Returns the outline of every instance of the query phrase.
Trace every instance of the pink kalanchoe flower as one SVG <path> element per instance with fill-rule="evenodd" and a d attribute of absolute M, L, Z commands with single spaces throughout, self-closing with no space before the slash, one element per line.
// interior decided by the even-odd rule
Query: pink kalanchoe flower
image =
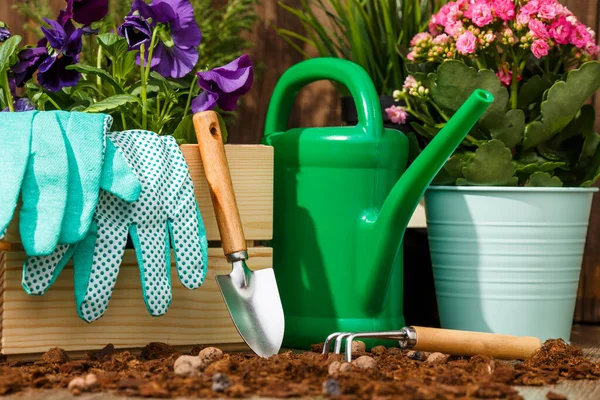
<path fill-rule="evenodd" d="M 559 15 L 563 12 L 563 6 L 555 0 L 546 0 L 541 3 L 537 15 L 538 17 L 549 21 L 553 20 Z"/>
<path fill-rule="evenodd" d="M 411 61 L 414 61 L 417 54 L 415 50 L 410 51 L 407 55 L 407 59 Z"/>
<path fill-rule="evenodd" d="M 427 41 L 431 40 L 432 36 L 427 32 L 420 32 L 414 36 L 410 43 L 410 46 L 418 46 Z"/>
<path fill-rule="evenodd" d="M 549 46 L 546 40 L 535 40 L 532 44 L 531 49 L 535 57 L 539 59 L 547 55 L 548 55 L 549 50 Z"/>
<path fill-rule="evenodd" d="M 496 74 L 502 83 L 507 87 L 511 85 L 512 81 L 512 74 L 513 76 L 512 70 L 508 69 L 501 68 Z"/>
<path fill-rule="evenodd" d="M 521 25 L 523 26 L 527 26 L 529 23 L 531 19 L 530 14 L 522 12 L 521 12 L 517 15 L 516 20 L 516 22 Z"/>
<path fill-rule="evenodd" d="M 550 38 L 548 31 L 545 24 L 539 20 L 533 19 L 532 18 L 529 22 L 528 26 L 532 33 L 532 36 L 536 39 L 546 40 Z"/>
<path fill-rule="evenodd" d="M 586 54 L 587 54 L 592 57 L 595 58 L 598 56 L 600 48 L 599 47 L 599 46 L 592 42 L 591 42 L 587 44 L 585 50 Z"/>
<path fill-rule="evenodd" d="M 556 41 L 556 43 L 564 45 L 568 44 L 571 34 L 573 28 L 571 23 L 567 19 L 565 16 L 561 16 L 555 21 L 554 21 L 550 27 L 549 32 L 550 37 Z"/>
<path fill-rule="evenodd" d="M 458 20 L 455 24 L 446 26 L 444 32 L 450 36 L 457 38 L 459 36 L 464 32 L 464 27 L 462 22 Z"/>
<path fill-rule="evenodd" d="M 441 34 L 439 35 L 433 39 L 432 43 L 435 45 L 444 45 L 450 42 L 451 38 L 446 34 Z"/>
<path fill-rule="evenodd" d="M 593 42 L 593 37 L 585 25 L 579 22 L 571 31 L 570 39 L 570 43 L 581 49 L 585 48 L 589 44 L 587 43 Z"/>
<path fill-rule="evenodd" d="M 472 5 L 469 9 L 473 23 L 478 26 L 481 27 L 485 26 L 493 22 L 493 17 L 491 5 L 486 2 L 479 2 Z"/>
<path fill-rule="evenodd" d="M 428 30 L 430 34 L 434 37 L 435 37 L 440 34 L 442 30 L 441 31 L 440 26 L 435 23 L 432 18 L 430 21 L 428 25 Z"/>
<path fill-rule="evenodd" d="M 476 49 L 477 37 L 470 31 L 466 31 L 460 35 L 456 43 L 456 47 L 459 53 L 465 55 L 474 53 Z"/>
<path fill-rule="evenodd" d="M 412 75 L 408 75 L 403 85 L 403 89 L 409 90 L 409 89 L 413 88 L 417 88 L 419 85 L 418 81 Z"/>
<path fill-rule="evenodd" d="M 406 123 L 406 118 L 407 120 L 408 114 L 407 112 L 404 108 L 393 105 L 390 107 L 385 109 L 387 115 L 391 122 L 395 124 L 402 124 Z"/>
<path fill-rule="evenodd" d="M 530 0 L 529 2 L 522 7 L 521 8 L 521 13 L 528 14 L 526 15 L 532 16 L 538 13 L 541 6 L 541 2 L 538 0 Z"/>
<path fill-rule="evenodd" d="M 492 0 L 492 7 L 495 14 L 497 16 L 504 21 L 513 20 L 515 17 L 515 8 L 513 0 Z"/>

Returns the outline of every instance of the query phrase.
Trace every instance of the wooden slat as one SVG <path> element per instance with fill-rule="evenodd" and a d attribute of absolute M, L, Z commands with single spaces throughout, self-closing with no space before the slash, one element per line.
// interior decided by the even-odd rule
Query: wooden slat
<path fill-rule="evenodd" d="M 268 240 L 272 238 L 273 213 L 273 148 L 269 146 L 257 145 L 225 145 L 226 151 L 234 188 L 245 234 L 247 240 Z M 209 191 L 197 146 L 191 145 L 183 145 L 182 150 L 188 164 L 195 187 L 195 193 L 205 226 L 208 240 L 220 240 L 219 232 Z M 6 242 L 20 243 L 17 218 L 15 218 L 8 231 L 6 238 Z"/>
<path fill-rule="evenodd" d="M 232 267 L 224 258 L 222 248 L 209 249 L 209 269 L 207 280 L 198 290 L 185 289 L 178 280 L 176 270 L 172 268 L 173 301 L 168 312 L 160 317 L 153 317 L 148 314 L 143 300 L 134 250 L 127 250 L 107 312 L 101 319 L 89 324 L 80 319 L 76 312 L 72 282 L 73 276 L 71 266 L 66 267 L 50 290 L 44 296 L 28 296 L 21 287 L 21 274 L 25 255 L 20 252 L 5 253 L 5 268 L 0 269 L 5 272 L 4 293 L 1 298 L 0 314 L 3 318 L 2 337 L 2 354 L 40 353 L 55 345 L 70 351 L 97 349 L 111 343 L 117 348 L 139 348 L 155 340 L 175 345 L 243 343 L 231 320 L 216 283 L 215 276 L 230 273 Z M 254 270 L 272 267 L 272 250 L 268 248 L 250 248 L 248 266 Z"/>

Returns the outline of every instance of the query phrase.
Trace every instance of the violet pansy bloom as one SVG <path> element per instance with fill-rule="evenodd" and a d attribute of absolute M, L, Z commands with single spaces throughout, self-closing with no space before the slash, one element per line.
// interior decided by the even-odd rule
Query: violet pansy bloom
<path fill-rule="evenodd" d="M 202 36 L 194 15 L 194 10 L 189 0 L 153 0 L 149 5 L 143 0 L 134 0 L 131 11 L 124 23 L 119 29 L 119 33 L 127 38 L 130 48 L 134 49 L 148 41 L 148 30 L 157 30 L 157 40 L 150 63 L 151 69 L 164 77 L 181 78 L 193 70 L 199 58 L 197 48 L 200 44 Z M 145 48 L 145 57 L 148 57 L 149 49 Z M 127 33 L 135 33 L 130 37 L 124 36 Z M 141 63 L 138 55 L 138 65 Z"/>
<path fill-rule="evenodd" d="M 144 44 L 147 50 L 151 42 L 152 33 L 152 29 L 146 19 L 138 14 L 126 16 L 123 24 L 118 29 L 118 34 L 126 38 L 130 50 L 136 50 L 140 49 L 141 45 Z"/>
<path fill-rule="evenodd" d="M 18 98 L 14 103 L 14 111 L 17 112 L 23 112 L 35 110 L 35 107 L 28 98 Z M 10 111 L 8 107 L 7 107 L 1 111 L 3 112 L 8 112 Z"/>
<path fill-rule="evenodd" d="M 0 43 L 4 42 L 5 41 L 10 38 L 11 35 L 9 29 L 8 31 L 8 27 L 2 22 L 0 22 Z"/>
<path fill-rule="evenodd" d="M 23 87 L 26 82 L 30 80 L 41 64 L 48 56 L 48 51 L 46 47 L 36 47 L 32 48 L 26 48 L 18 53 L 19 60 L 12 68 L 17 87 Z"/>
<path fill-rule="evenodd" d="M 218 105 L 223 111 L 233 111 L 236 107 L 239 98 L 251 89 L 253 82 L 253 67 L 249 56 L 245 54 L 225 66 L 208 71 L 198 73 L 198 81 L 199 85 L 204 91 L 192 101 L 192 111 L 195 113 L 213 109 Z"/>
<path fill-rule="evenodd" d="M 104 18 L 107 14 L 109 9 L 109 0 L 66 0 L 67 4 L 66 9 L 60 12 L 58 22 L 63 26 L 68 20 L 73 19 L 77 22 L 84 25 L 89 25 Z"/>
<path fill-rule="evenodd" d="M 38 80 L 41 85 L 49 91 L 56 92 L 67 86 L 73 86 L 77 84 L 80 78 L 80 73 L 74 70 L 66 70 L 67 66 L 75 64 L 79 61 L 79 54 L 82 48 L 82 29 L 72 29 L 72 25 L 68 24 L 64 28 L 59 22 L 44 19 L 52 28 L 47 28 L 43 27 L 42 30 L 48 42 L 48 55 L 39 66 L 38 73 Z"/>

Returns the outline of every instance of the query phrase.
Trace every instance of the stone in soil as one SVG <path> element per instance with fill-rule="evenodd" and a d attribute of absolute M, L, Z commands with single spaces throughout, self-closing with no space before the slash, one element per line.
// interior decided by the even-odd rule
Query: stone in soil
<path fill-rule="evenodd" d="M 364 342 L 357 340 L 353 340 L 351 344 L 351 352 L 354 353 L 366 352 L 366 346 Z"/>
<path fill-rule="evenodd" d="M 204 365 L 202 361 L 198 356 L 182 355 L 175 361 L 173 369 L 174 369 L 174 373 L 178 376 L 188 377 L 201 375 Z"/>
<path fill-rule="evenodd" d="M 360 369 L 373 369 L 377 367 L 377 363 L 374 358 L 364 355 L 366 356 L 361 356 L 352 362 L 353 365 Z"/>
<path fill-rule="evenodd" d="M 213 375 L 212 380 L 212 390 L 216 392 L 223 392 L 230 388 L 232 384 L 229 378 L 226 374 L 222 373 L 217 373 Z"/>
<path fill-rule="evenodd" d="M 508 362 L 483 356 L 452 358 L 439 364 L 413 360 L 398 348 L 387 349 L 383 354 L 369 353 L 367 364 L 375 364 L 373 368 L 362 369 L 353 365 L 347 372 L 340 361 L 312 352 L 300 353 L 287 351 L 266 359 L 247 353 L 223 354 L 221 359 L 211 364 L 197 376 L 179 376 L 175 374 L 174 364 L 180 354 L 171 352 L 168 346 L 153 345 L 153 349 L 162 349 L 162 356 L 156 351 L 145 353 L 144 357 L 135 355 L 127 351 L 115 351 L 111 357 L 102 357 L 100 361 L 94 357 L 62 363 L 27 362 L 0 364 L 0 394 L 40 389 L 66 388 L 74 378 L 85 377 L 90 373 L 96 376 L 98 386 L 89 390 L 95 392 L 112 392 L 117 395 L 136 397 L 143 396 L 182 398 L 262 397 L 277 398 L 303 397 L 316 398 L 324 395 L 324 390 L 335 390 L 335 383 L 323 384 L 334 378 L 339 388 L 340 398 L 358 400 L 379 398 L 427 399 L 488 398 L 521 399 L 520 395 L 510 386 L 517 385 L 546 385 L 569 379 L 600 380 L 600 365 L 585 358 L 579 350 L 561 341 L 547 341 L 541 350 L 523 362 Z M 222 392 L 213 391 L 213 376 L 217 373 L 225 374 L 232 385 Z M 329 368 L 336 360 L 345 372 L 329 376 Z M 72 387 L 74 392 L 83 390 Z"/>
<path fill-rule="evenodd" d="M 324 382 L 323 383 L 323 394 L 328 396 L 332 396 L 333 397 L 341 395 L 341 391 L 340 386 L 338 381 L 334 379 L 329 379 Z"/>
<path fill-rule="evenodd" d="M 408 351 L 407 356 L 408 357 L 414 360 L 420 361 L 424 361 L 429 357 L 429 353 L 424 352 L 420 351 L 410 350 L 412 351 Z"/>
<path fill-rule="evenodd" d="M 432 364 L 439 364 L 444 363 L 448 360 L 449 356 L 445 354 L 437 352 L 433 352 L 435 353 L 432 353 L 427 357 L 426 362 Z"/>
<path fill-rule="evenodd" d="M 65 350 L 60 348 L 56 347 L 52 348 L 42 355 L 41 360 L 39 360 L 43 363 L 52 364 L 62 364 L 71 361 Z"/>
<path fill-rule="evenodd" d="M 546 394 L 546 398 L 550 400 L 566 400 L 568 399 L 567 396 L 550 391 Z"/>
<path fill-rule="evenodd" d="M 386 351 L 386 347 L 382 345 L 381 345 L 371 348 L 371 353 L 375 354 L 376 355 L 381 355 L 385 353 Z"/>

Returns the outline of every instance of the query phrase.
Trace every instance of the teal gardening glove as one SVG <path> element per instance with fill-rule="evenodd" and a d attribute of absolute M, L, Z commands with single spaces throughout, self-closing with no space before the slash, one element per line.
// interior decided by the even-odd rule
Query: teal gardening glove
<path fill-rule="evenodd" d="M 43 112 L 33 111 L 24 113 L 4 113 L 0 130 L 0 141 L 6 145 L 6 151 L 0 152 L 0 168 L 8 172 L 9 179 L 0 183 L 0 204 L 5 204 L 0 209 L 0 233 L 2 237 L 12 217 L 20 194 L 22 199 L 20 215 L 20 231 L 22 243 L 27 255 L 47 255 L 53 252 L 59 244 L 73 244 L 82 240 L 90 228 L 101 187 L 128 201 L 137 200 L 141 189 L 139 181 L 121 154 L 106 136 L 113 120 L 109 115 L 59 111 Z"/>
<path fill-rule="evenodd" d="M 101 193 L 91 230 L 84 240 L 76 245 L 58 247 L 53 255 L 45 257 L 31 257 L 27 259 L 24 268 L 22 285 L 29 294 L 43 294 L 51 285 L 72 256 L 74 264 L 75 297 L 79 316 L 86 321 L 91 322 L 101 317 L 106 310 L 115 284 L 126 243 L 128 232 L 132 238 L 137 256 L 144 299 L 149 313 L 154 316 L 163 315 L 171 304 L 170 244 L 174 250 L 178 276 L 185 287 L 191 289 L 199 287 L 205 279 L 208 261 L 207 256 L 207 241 L 203 222 L 194 195 L 193 184 L 184 158 L 175 140 L 170 136 L 161 136 L 145 131 L 126 131 L 108 135 L 120 147 L 140 179 L 142 189 L 139 199 L 132 203 L 128 203 L 107 192 Z"/>

